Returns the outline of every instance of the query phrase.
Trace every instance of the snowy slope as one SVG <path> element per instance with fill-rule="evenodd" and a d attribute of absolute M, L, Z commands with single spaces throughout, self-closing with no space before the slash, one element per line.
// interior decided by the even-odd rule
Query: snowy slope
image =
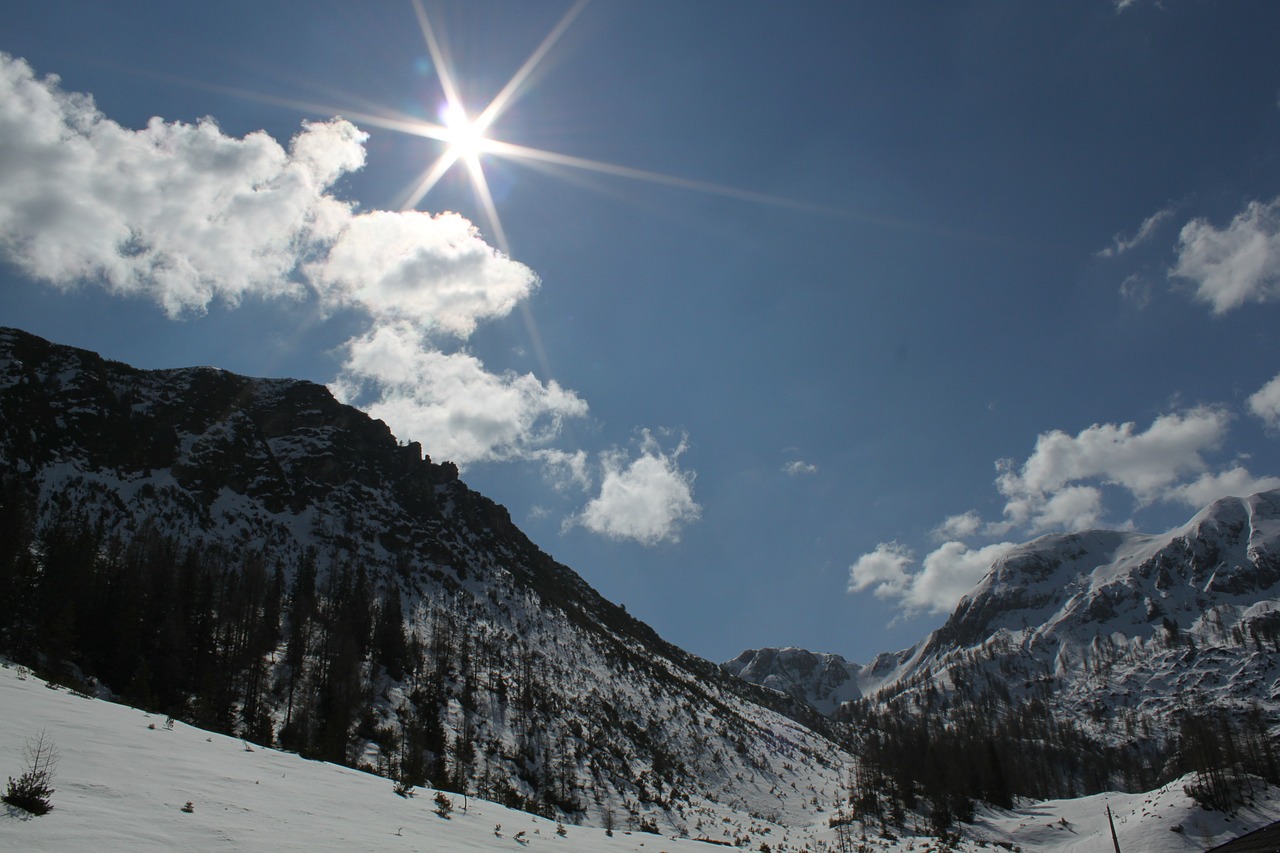
<path fill-rule="evenodd" d="M 242 741 L 176 723 L 168 730 L 163 717 L 56 689 L 11 667 L 0 670 L 0 760 L 17 775 L 23 742 L 44 729 L 62 753 L 54 782 L 53 811 L 37 819 L 8 805 L 0 806 L 0 850 L 63 853 L 78 851 L 294 851 L 556 851 L 580 853 L 603 851 L 710 850 L 714 845 L 619 831 L 609 839 L 602 829 L 567 826 L 563 838 L 556 833 L 557 823 L 472 798 L 464 815 L 462 797 L 454 795 L 456 808 L 448 821 L 435 814 L 432 790 L 419 790 L 411 800 L 396 795 L 387 779 L 261 747 L 247 748 Z M 523 830 L 524 845 L 513 837 Z"/>
<path fill-rule="evenodd" d="M 455 808 L 448 821 L 434 813 L 433 791 L 422 789 L 410 800 L 395 795 L 388 780 L 335 765 L 311 761 L 177 723 L 167 730 L 163 717 L 56 689 L 7 663 L 0 668 L 0 772 L 12 776 L 21 770 L 22 745 L 43 729 L 62 753 L 54 781 L 53 810 L 39 819 L 7 806 L 0 807 L 0 850 L 67 853 L 83 851 L 335 851 L 559 851 L 565 853 L 649 853 L 726 849 L 691 839 L 617 829 L 611 838 L 601 828 L 567 825 L 561 837 L 554 822 L 470 797 L 465 815 L 461 796 L 451 795 Z M 1111 804 L 1124 853 L 1186 853 L 1218 843 L 1280 818 L 1280 789 L 1260 789 L 1256 801 L 1232 819 L 1197 808 L 1182 791 L 1180 781 L 1148 794 L 1120 794 L 1026 804 L 1008 812 L 981 811 L 959 850 L 993 849 L 994 843 L 1053 853 L 1110 850 L 1104 807 Z M 733 837 L 757 851 L 762 843 L 777 851 L 835 851 L 833 834 L 819 813 L 810 826 L 786 831 L 761 821 L 716 825 L 726 829 L 705 834 L 721 843 Z M 868 849 L 888 851 L 932 850 L 937 841 L 905 835 L 891 842 L 871 831 Z"/>

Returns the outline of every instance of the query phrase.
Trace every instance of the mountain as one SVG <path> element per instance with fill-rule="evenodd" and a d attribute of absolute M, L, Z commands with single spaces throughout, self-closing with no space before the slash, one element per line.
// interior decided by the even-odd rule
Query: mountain
<path fill-rule="evenodd" d="M 432 461 L 416 443 L 399 444 L 384 424 L 335 401 L 324 387 L 308 382 L 243 377 L 211 368 L 143 371 L 12 329 L 0 330 L 0 639 L 6 653 L 99 695 L 123 698 L 161 713 L 312 757 L 373 769 L 412 785 L 428 783 L 574 821 L 653 827 L 723 839 L 745 820 L 792 826 L 810 822 L 815 804 L 836 798 L 847 756 L 835 742 L 833 725 L 798 701 L 734 678 L 715 665 L 669 644 L 527 540 L 502 507 L 465 486 L 452 463 Z"/>
<path fill-rule="evenodd" d="M 782 649 L 770 648 L 745 651 L 734 659 L 722 664 L 722 668 L 740 678 L 790 695 L 826 715 L 833 715 L 842 704 L 862 697 L 857 680 L 860 667 L 835 654 L 821 653 L 791 647 Z"/>
<path fill-rule="evenodd" d="M 1082 723 L 1128 709 L 1150 722 L 1166 723 L 1172 711 L 1192 705 L 1241 709 L 1257 706 L 1273 716 L 1280 710 L 1280 506 L 1280 489 L 1242 498 L 1222 498 L 1199 512 L 1185 525 L 1160 535 L 1108 530 L 1048 535 L 1011 549 L 959 603 L 944 625 L 907 650 L 881 654 L 865 666 L 796 648 L 749 650 L 721 666 L 740 678 L 790 694 L 828 715 L 847 702 L 863 699 L 872 704 L 901 696 L 995 690 L 1013 697 L 1051 698 L 1056 709 Z"/>
<path fill-rule="evenodd" d="M 860 758 L 851 793 L 856 814 L 889 821 L 928 800 L 924 812 L 969 820 L 976 799 L 1009 808 L 1017 797 L 1062 798 L 1113 790 L 1147 790 L 1186 773 L 1196 774 L 1191 789 L 1205 806 L 1231 811 L 1252 800 L 1258 777 L 1280 783 L 1280 629 L 1280 490 L 1216 501 L 1178 529 L 1158 535 L 1106 530 L 1045 536 L 1014 548 L 997 561 L 941 627 L 907 650 L 882 654 L 861 667 L 827 660 L 802 650 L 748 651 L 724 667 L 748 680 L 785 691 L 854 726 L 853 750 Z"/>
<path fill-rule="evenodd" d="M 1205 508 L 1183 526 L 1158 536 L 1113 530 L 1049 535 L 1010 550 L 960 603 L 945 624 L 911 650 L 878 658 L 863 673 L 878 698 L 910 694 L 926 683 L 945 690 L 980 690 L 998 683 L 1014 697 L 1052 697 L 1055 709 L 1103 737 L 1115 736 L 1108 724 L 1126 716 L 1164 725 L 1178 709 L 1213 707 L 1243 710 L 1256 706 L 1274 719 L 1280 705 L 1280 490 L 1241 498 L 1224 498 Z"/>

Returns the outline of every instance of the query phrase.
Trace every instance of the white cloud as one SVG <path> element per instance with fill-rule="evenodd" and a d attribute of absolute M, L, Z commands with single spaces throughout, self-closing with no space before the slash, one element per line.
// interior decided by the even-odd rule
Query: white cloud
<path fill-rule="evenodd" d="M 932 532 L 933 537 L 940 540 L 955 539 L 963 539 L 974 535 L 982 528 L 983 524 L 981 517 L 976 511 L 971 510 L 962 514 L 954 515 L 947 518 Z"/>
<path fill-rule="evenodd" d="M 1173 215 L 1174 207 L 1167 207 L 1151 215 L 1144 220 L 1133 237 L 1125 237 L 1119 234 L 1113 236 L 1113 245 L 1097 252 L 1098 257 L 1116 257 L 1127 252 L 1148 241 L 1156 232 L 1161 224 Z"/>
<path fill-rule="evenodd" d="M 1232 416 L 1224 408 L 1203 406 L 1159 417 L 1143 432 L 1132 423 L 1094 425 L 1073 436 L 1058 430 L 1041 433 L 1030 456 L 1020 466 L 1014 459 L 999 460 L 996 485 L 1005 499 L 1002 522 L 984 522 L 977 510 L 949 516 L 931 532 L 935 538 L 947 540 L 926 555 L 917 570 L 913 551 L 897 542 L 882 543 L 850 565 L 849 593 L 870 590 L 878 597 L 895 601 L 904 614 L 947 613 L 980 580 L 993 563 L 1015 546 L 1007 541 L 974 548 L 959 540 L 976 535 L 990 538 L 1003 537 L 1015 531 L 1033 534 L 1053 530 L 1086 530 L 1104 525 L 1104 485 L 1128 492 L 1141 507 L 1159 501 L 1199 508 L 1227 495 L 1242 496 L 1280 487 L 1280 477 L 1252 475 L 1238 458 L 1227 470 L 1211 470 L 1203 455 L 1222 446 Z M 1261 418 L 1275 413 L 1280 406 L 1280 380 L 1278 376 L 1249 401 Z"/>
<path fill-rule="evenodd" d="M 1203 219 L 1195 219 L 1185 225 L 1180 234 L 1178 259 L 1169 274 L 1194 281 L 1197 298 L 1210 304 L 1215 314 L 1223 314 L 1250 301 L 1262 303 L 1280 298 L 1280 197 L 1268 203 L 1251 202 L 1225 229 L 1219 230 Z"/>
<path fill-rule="evenodd" d="M 129 130 L 102 116 L 88 96 L 60 91 L 56 78 L 37 80 L 28 64 L 0 53 L 0 186 L 0 249 L 30 276 L 64 286 L 95 279 L 115 292 L 145 295 L 158 301 L 170 315 L 204 308 L 217 297 L 233 305 L 249 294 L 271 297 L 303 291 L 291 276 L 301 257 L 334 239 L 351 214 L 349 205 L 325 193 L 336 176 L 364 165 L 363 133 L 344 120 L 305 124 L 287 151 L 262 131 L 237 139 L 224 135 L 210 118 L 192 125 L 152 119 L 143 130 Z"/>
<path fill-rule="evenodd" d="M 439 329 L 463 338 L 471 334 L 479 320 L 505 316 L 539 284 L 529 267 L 511 260 L 483 242 L 476 228 L 466 219 L 452 212 L 433 216 L 415 211 L 399 212 L 375 211 L 353 217 L 323 260 L 307 268 L 330 300 L 361 306 L 381 321 L 408 320 L 423 328 Z"/>
<path fill-rule="evenodd" d="M 923 562 L 923 570 L 912 577 L 903 597 L 903 602 L 909 611 L 923 611 L 935 614 L 950 613 L 961 598 L 971 590 L 987 573 L 994 562 L 1014 547 L 1013 543 L 1003 542 L 972 549 L 960 542 L 946 542 L 926 556 Z"/>
<path fill-rule="evenodd" d="M 1253 414 L 1263 420 L 1266 425 L 1272 429 L 1280 430 L 1280 373 L 1268 382 L 1260 389 L 1248 398 L 1247 405 Z"/>
<path fill-rule="evenodd" d="M 1208 468 L 1201 454 L 1220 446 L 1231 416 L 1220 408 L 1198 407 L 1187 412 L 1162 415 L 1144 432 L 1136 432 L 1134 423 L 1092 425 L 1075 436 L 1056 430 L 1039 435 L 1032 455 L 1019 468 L 1013 460 L 1000 460 L 997 487 L 1006 499 L 1005 516 L 1011 526 L 1027 525 L 1034 531 L 1060 526 L 1075 529 L 1096 524 L 1101 512 L 1101 494 L 1081 482 L 1093 480 L 1127 489 L 1142 506 L 1160 498 L 1186 474 L 1198 474 Z"/>
<path fill-rule="evenodd" d="M 699 518 L 701 511 L 692 494 L 694 474 L 679 468 L 678 459 L 688 448 L 684 439 L 673 452 L 665 453 L 648 430 L 642 433 L 640 455 L 632 460 L 626 451 L 614 451 L 601 455 L 602 479 L 599 494 L 576 515 L 566 520 L 565 529 L 579 525 L 595 533 L 615 539 L 630 539 L 646 545 L 654 545 L 664 541 L 677 541 L 680 527 Z"/>
<path fill-rule="evenodd" d="M 908 568 L 914 561 L 911 551 L 896 542 L 878 544 L 873 551 L 863 555 L 850 567 L 850 578 L 847 590 L 852 593 L 861 592 L 874 587 L 874 593 L 879 597 L 898 597 L 909 583 Z"/>
<path fill-rule="evenodd" d="M 465 353 L 445 353 L 427 346 L 418 330 L 404 321 L 389 324 L 347 342 L 348 357 L 342 373 L 332 386 L 336 397 L 349 402 L 358 400 L 369 384 L 376 389 L 376 399 L 363 407 L 371 415 L 386 421 L 397 435 L 415 437 L 435 458 L 451 460 L 459 464 L 537 457 L 543 446 L 557 436 L 566 418 L 586 416 L 589 407 L 579 396 L 551 381 L 544 384 L 531 374 L 490 374 L 476 357 Z"/>
<path fill-rule="evenodd" d="M 570 452 L 552 448 L 545 448 L 533 452 L 530 456 L 544 465 L 545 475 L 557 491 L 566 491 L 571 486 L 576 486 L 584 491 L 591 489 L 592 479 L 589 469 L 587 452 L 580 450 Z"/>
<path fill-rule="evenodd" d="M 1014 547 L 1012 543 L 1001 542 L 974 549 L 954 540 L 944 543 L 925 557 L 919 571 L 910 570 L 915 562 L 912 552 L 898 543 L 880 543 L 873 552 L 862 555 L 850 568 L 849 592 L 854 593 L 871 589 L 877 597 L 896 600 L 907 614 L 921 613 L 942 614 L 951 612 L 959 600 L 983 578 L 994 562 Z"/>
<path fill-rule="evenodd" d="M 1174 487 L 1164 496 L 1165 500 L 1180 503 L 1193 508 L 1203 507 L 1221 498 L 1230 496 L 1243 497 L 1262 491 L 1280 488 L 1280 477 L 1268 476 L 1256 477 L 1240 464 L 1230 469 L 1217 473 L 1205 473 L 1194 481 Z"/>
<path fill-rule="evenodd" d="M 800 460 L 796 460 L 788 463 L 783 467 L 783 471 L 790 476 L 796 476 L 817 473 L 818 469 L 816 465 Z"/>

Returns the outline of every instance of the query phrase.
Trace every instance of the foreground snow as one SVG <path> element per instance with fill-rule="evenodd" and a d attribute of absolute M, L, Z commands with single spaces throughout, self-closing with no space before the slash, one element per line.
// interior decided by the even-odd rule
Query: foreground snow
<path fill-rule="evenodd" d="M 618 831 L 609 839 L 602 829 L 568 826 L 564 837 L 557 836 L 556 823 L 471 798 L 464 816 L 460 795 L 451 819 L 442 819 L 434 812 L 433 791 L 421 791 L 411 800 L 394 795 L 390 780 L 262 747 L 247 748 L 242 741 L 176 723 L 168 731 L 163 717 L 52 688 L 12 667 L 0 671 L 0 776 L 19 775 L 23 742 L 45 729 L 62 754 L 54 782 L 53 811 L 39 819 L 6 805 L 0 807 L 0 850 L 47 851 L 127 850 L 136 853 L 151 851 L 440 851 L 555 850 L 567 853 L 598 851 L 714 850 L 723 847 Z M 514 837 L 524 831 L 523 845 Z"/>
<path fill-rule="evenodd" d="M 643 853 L 724 850 L 723 846 L 619 830 L 610 838 L 599 828 L 568 826 L 560 837 L 555 823 L 472 798 L 464 815 L 460 796 L 448 821 L 435 814 L 431 790 L 408 800 L 395 795 L 386 779 L 272 750 L 176 723 L 169 730 L 162 717 L 52 687 L 12 666 L 0 667 L 0 778 L 21 773 L 23 744 L 44 729 L 61 752 L 51 813 L 37 819 L 7 805 L 0 809 L 0 850 L 47 851 L 128 850 L 132 853 L 151 851 L 467 851 L 554 850 L 563 853 Z M 1111 849 L 1104 809 L 1111 804 L 1124 853 L 1179 853 L 1204 849 L 1280 817 L 1280 789 L 1269 789 L 1233 819 L 1197 808 L 1175 783 L 1148 794 L 1117 794 L 1031 804 L 1011 812 L 983 811 L 961 848 L 972 851 L 998 842 L 1030 851 L 1068 853 Z M 774 851 L 831 850 L 832 832 L 820 821 L 804 840 L 755 835 L 750 850 L 768 842 Z M 904 838 L 894 840 L 868 839 L 874 849 L 925 851 L 939 848 L 934 839 Z"/>

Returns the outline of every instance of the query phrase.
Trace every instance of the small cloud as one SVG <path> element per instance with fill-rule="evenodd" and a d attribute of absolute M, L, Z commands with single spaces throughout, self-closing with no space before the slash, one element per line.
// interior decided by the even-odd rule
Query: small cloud
<path fill-rule="evenodd" d="M 673 452 L 665 453 L 649 430 L 642 432 L 640 456 L 632 460 L 626 451 L 617 450 L 602 455 L 601 464 L 603 471 L 599 494 L 578 513 L 565 521 L 564 529 L 581 526 L 593 532 L 613 539 L 634 541 L 646 545 L 655 545 L 665 541 L 676 542 L 682 525 L 698 521 L 702 508 L 694 501 L 692 492 L 695 473 L 681 469 L 677 460 L 688 448 L 684 438 Z"/>
<path fill-rule="evenodd" d="M 783 472 L 791 476 L 797 476 L 817 473 L 818 469 L 816 465 L 800 460 L 796 460 L 790 462 L 783 466 Z"/>
<path fill-rule="evenodd" d="M 875 595 L 882 598 L 899 596 L 909 582 L 907 569 L 914 561 L 912 553 L 909 549 L 895 542 L 879 543 L 873 551 L 863 555 L 850 567 L 849 593 L 858 593 L 872 588 Z"/>
<path fill-rule="evenodd" d="M 1251 413 L 1261 419 L 1269 429 L 1280 430 L 1280 373 L 1247 399 L 1247 404 Z"/>
<path fill-rule="evenodd" d="M 588 458 L 586 452 L 582 450 L 571 452 L 549 448 L 535 450 L 529 455 L 534 459 L 543 463 L 545 476 L 556 490 L 562 492 L 574 486 L 584 491 L 591 489 L 592 480 L 588 465 Z"/>
<path fill-rule="evenodd" d="M 1160 210 L 1146 218 L 1132 237 L 1128 237 L 1118 234 L 1114 236 L 1112 245 L 1097 252 L 1097 256 L 1105 258 L 1117 257 L 1128 252 L 1149 240 L 1156 232 L 1161 224 L 1173 215 L 1175 207 L 1171 206 Z"/>
<path fill-rule="evenodd" d="M 1196 298 L 1211 305 L 1213 313 L 1221 315 L 1250 301 L 1263 303 L 1280 299 L 1280 197 L 1268 203 L 1252 202 L 1223 229 L 1218 229 L 1203 219 L 1195 219 L 1185 225 L 1179 234 L 1179 255 L 1169 275 L 1194 282 Z"/>
<path fill-rule="evenodd" d="M 850 568 L 849 593 L 856 593 L 871 589 L 878 598 L 897 600 L 906 615 L 922 613 L 939 614 L 950 613 L 962 597 L 969 592 L 987 573 L 996 561 L 1014 547 L 1013 543 L 1001 542 L 974 549 L 954 540 L 941 545 L 925 557 L 919 571 L 911 570 L 916 561 L 911 551 L 897 543 L 880 543 L 875 550 L 859 558 Z"/>
<path fill-rule="evenodd" d="M 1121 285 L 1120 290 L 1121 297 L 1139 309 L 1144 309 L 1149 306 L 1152 300 L 1152 287 L 1149 281 L 1139 274 L 1134 274 L 1127 277 Z"/>
<path fill-rule="evenodd" d="M 964 539 L 974 535 L 983 527 L 982 519 L 976 511 L 971 510 L 965 513 L 951 516 L 944 520 L 932 533 L 935 539 L 943 540 L 954 539 Z"/>

